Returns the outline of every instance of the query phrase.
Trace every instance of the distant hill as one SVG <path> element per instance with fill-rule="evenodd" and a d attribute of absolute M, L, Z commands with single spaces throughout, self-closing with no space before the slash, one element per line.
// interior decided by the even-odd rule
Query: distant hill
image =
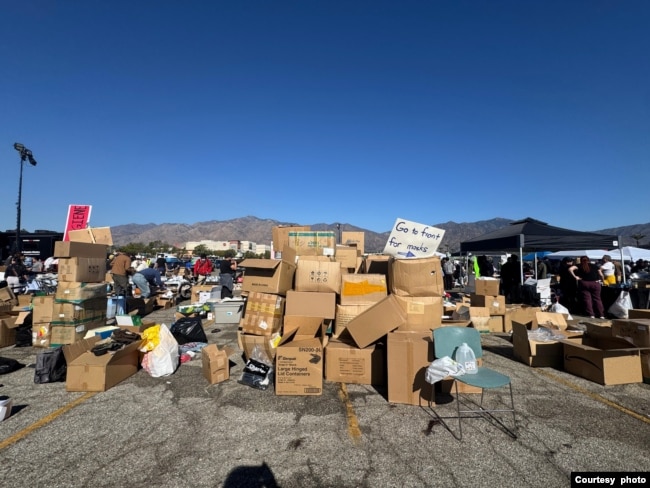
<path fill-rule="evenodd" d="M 139 242 L 147 244 L 159 240 L 182 248 L 186 242 L 207 239 L 218 241 L 231 240 L 241 240 L 264 244 L 270 244 L 272 237 L 272 227 L 280 225 L 310 225 L 311 229 L 317 231 L 328 230 L 338 232 L 337 224 L 319 224 L 284 222 L 268 219 L 261 219 L 250 216 L 223 221 L 210 221 L 191 224 L 172 223 L 158 224 L 129 224 L 116 226 L 111 228 L 115 245 Z M 468 223 L 458 223 L 451 221 L 432 225 L 446 231 L 439 250 L 443 252 L 449 251 L 456 252 L 460 249 L 460 242 L 488 233 L 506 226 L 514 220 L 502 218 L 493 219 Z M 650 247 L 650 223 L 593 231 L 598 233 L 618 235 L 622 236 L 622 245 L 637 245 L 637 241 L 631 235 L 643 236 L 638 243 L 643 247 Z M 390 232 L 378 233 L 346 223 L 341 223 L 340 231 L 363 231 L 365 235 L 365 252 L 382 252 L 387 241 Z"/>

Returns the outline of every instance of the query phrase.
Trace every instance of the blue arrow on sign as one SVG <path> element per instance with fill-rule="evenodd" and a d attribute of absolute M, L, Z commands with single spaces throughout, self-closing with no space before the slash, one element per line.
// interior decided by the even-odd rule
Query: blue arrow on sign
<path fill-rule="evenodd" d="M 414 254 L 410 251 L 409 251 L 405 253 L 403 252 L 399 252 L 396 254 L 401 255 L 402 255 L 408 258 L 416 256 L 415 254 Z"/>

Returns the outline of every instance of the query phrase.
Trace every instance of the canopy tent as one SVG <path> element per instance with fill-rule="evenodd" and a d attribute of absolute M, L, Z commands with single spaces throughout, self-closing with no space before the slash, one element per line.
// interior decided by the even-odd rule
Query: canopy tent
<path fill-rule="evenodd" d="M 609 254 L 613 260 L 621 260 L 621 250 L 623 255 L 623 260 L 633 261 L 635 262 L 640 259 L 650 261 L 650 250 L 631 246 L 625 246 L 620 249 L 614 249 L 610 251 L 606 252 L 606 254 Z"/>
<path fill-rule="evenodd" d="M 592 249 L 588 250 L 581 249 L 583 250 L 569 250 L 552 253 L 546 256 L 549 259 L 561 259 L 567 257 L 578 259 L 583 256 L 587 256 L 591 260 L 597 260 L 602 259 L 603 255 L 607 254 L 612 255 L 610 251 L 604 250 L 596 250 Z M 617 259 L 615 258 L 612 256 L 612 259 Z"/>
<path fill-rule="evenodd" d="M 618 244 L 618 236 L 578 231 L 551 226 L 546 223 L 531 218 L 527 218 L 522 220 L 513 222 L 508 226 L 478 237 L 461 242 L 461 253 L 497 250 L 514 252 L 520 252 L 524 250 L 531 252 L 551 249 L 556 251 L 600 247 L 604 249 L 610 249 Z"/>
<path fill-rule="evenodd" d="M 545 257 L 549 255 L 550 254 L 552 254 L 551 251 L 539 251 L 537 252 L 529 253 L 524 256 L 523 256 L 522 260 L 525 261 L 535 261 Z"/>

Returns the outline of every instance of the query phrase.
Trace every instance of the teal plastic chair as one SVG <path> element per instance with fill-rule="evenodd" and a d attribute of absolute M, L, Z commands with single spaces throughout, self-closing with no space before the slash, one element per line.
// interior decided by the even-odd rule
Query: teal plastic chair
<path fill-rule="evenodd" d="M 462 440 L 462 418 L 468 418 L 483 417 L 496 422 L 512 437 L 516 439 L 516 419 L 512 389 L 510 377 L 489 368 L 480 366 L 476 374 L 466 374 L 456 377 L 455 386 L 459 435 L 457 436 L 447 427 L 458 440 Z M 481 336 L 478 330 L 470 327 L 441 327 L 433 331 L 434 353 L 436 358 L 448 357 L 455 358 L 455 353 L 462 343 L 467 343 L 474 353 L 477 360 L 482 358 Z M 484 396 L 486 391 L 509 386 L 511 408 L 486 409 L 483 405 Z M 481 388 L 481 396 L 479 404 L 470 399 L 465 402 L 476 407 L 468 410 L 461 410 L 461 399 L 458 389 L 458 382 L 475 387 Z M 509 429 L 504 423 L 492 414 L 504 412 L 511 412 L 513 417 L 513 429 Z M 443 419 L 434 410 L 435 415 L 441 420 Z"/>

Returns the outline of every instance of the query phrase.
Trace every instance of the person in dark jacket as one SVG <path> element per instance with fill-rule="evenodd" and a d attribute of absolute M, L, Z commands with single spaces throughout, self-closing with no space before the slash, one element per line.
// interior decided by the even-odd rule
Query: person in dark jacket
<path fill-rule="evenodd" d="M 238 263 L 230 257 L 226 257 L 221 261 L 220 268 L 220 279 L 219 277 L 221 288 L 221 298 L 233 298 L 234 280 Z"/>
<path fill-rule="evenodd" d="M 159 272 L 156 268 L 148 267 L 136 272 L 133 276 L 133 283 L 140 289 L 142 298 L 149 298 L 152 294 L 152 288 L 163 288 L 164 286 Z"/>
<path fill-rule="evenodd" d="M 604 309 L 601 298 L 601 293 L 602 283 L 604 279 L 603 273 L 597 265 L 591 264 L 587 256 L 581 256 L 579 265 L 572 266 L 569 270 L 572 276 L 577 282 L 578 291 L 585 313 L 592 318 L 594 318 L 594 311 L 598 314 L 599 318 L 604 319 Z"/>
<path fill-rule="evenodd" d="M 570 268 L 574 266 L 574 259 L 570 257 L 566 257 L 562 259 L 559 270 L 560 302 L 564 307 L 566 307 L 571 314 L 577 313 L 577 282 L 575 278 L 570 272 Z"/>

